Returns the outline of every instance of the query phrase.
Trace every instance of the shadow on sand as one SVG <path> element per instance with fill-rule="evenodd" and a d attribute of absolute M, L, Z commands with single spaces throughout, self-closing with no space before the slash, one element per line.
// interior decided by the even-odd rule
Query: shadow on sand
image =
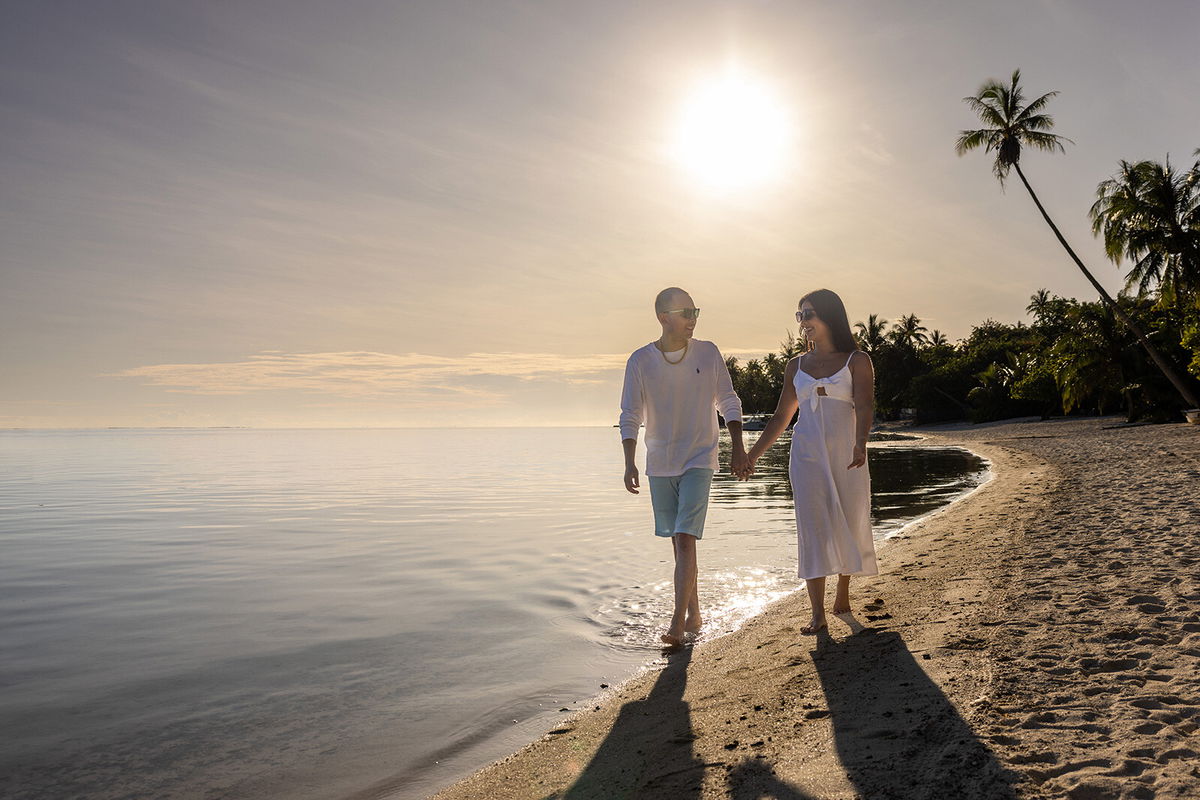
<path fill-rule="evenodd" d="M 668 655 L 668 661 L 645 700 L 633 701 L 623 706 L 610 732 L 574 784 L 558 797 L 564 800 L 608 800 L 612 798 L 654 797 L 684 800 L 700 797 L 704 770 L 709 767 L 694 754 L 692 743 L 695 738 L 688 704 L 683 698 L 692 651 L 690 647 Z"/>
<path fill-rule="evenodd" d="M 822 631 L 810 653 L 827 703 L 838 759 L 852 788 L 859 796 L 873 800 L 913 800 L 941 798 L 960 800 L 1004 800 L 1017 797 L 1011 785 L 1017 776 L 1003 769 L 986 745 L 982 742 L 935 682 L 931 681 L 898 633 L 865 628 L 848 614 L 841 617 L 856 633 L 838 641 Z M 813 796 L 773 775 L 771 764 L 761 758 L 737 765 L 729 774 L 729 796 L 734 800 L 796 800 Z M 798 677 L 797 690 L 805 678 Z"/>
<path fill-rule="evenodd" d="M 1016 776 L 1004 770 L 937 685 L 930 680 L 897 632 L 872 630 L 845 619 L 857 633 L 839 641 L 823 632 L 810 652 L 831 718 L 838 760 L 856 795 L 873 800 L 939 798 L 1003 800 L 1016 797 L 1011 782 Z M 683 700 L 691 649 L 673 654 L 646 699 L 624 705 L 607 737 L 572 786 L 557 797 L 563 800 L 594 800 L 614 798 L 660 798 L 678 800 L 700 797 L 706 771 L 724 772 L 722 795 L 737 800 L 819 800 L 817 796 L 779 777 L 770 757 L 745 758 L 738 752 L 720 761 L 706 762 L 693 751 L 694 734 L 688 703 Z M 800 703 L 809 676 L 801 675 L 784 688 L 787 703 Z"/>

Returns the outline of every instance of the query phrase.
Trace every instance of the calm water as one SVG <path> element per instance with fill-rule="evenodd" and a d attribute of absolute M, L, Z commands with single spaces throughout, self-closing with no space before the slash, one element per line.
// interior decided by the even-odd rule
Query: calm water
<path fill-rule="evenodd" d="M 622 490 L 618 434 L 614 429 L 313 431 L 151 430 L 0 432 L 0 727 L 0 796 L 15 798 L 331 798 L 368 790 L 381 797 L 420 797 L 539 736 L 563 713 L 657 658 L 657 634 L 669 610 L 670 544 L 651 534 L 648 489 L 635 498 Z M 701 552 L 701 597 L 713 633 L 731 630 L 771 601 L 798 588 L 785 439 L 760 464 L 758 478 L 743 484 L 718 475 Z M 985 465 L 964 450 L 871 448 L 877 537 L 980 483 Z"/>

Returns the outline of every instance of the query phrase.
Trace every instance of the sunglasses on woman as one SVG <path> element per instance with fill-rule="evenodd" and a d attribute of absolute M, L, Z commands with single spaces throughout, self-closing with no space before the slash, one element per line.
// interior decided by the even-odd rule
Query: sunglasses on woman
<path fill-rule="evenodd" d="M 817 317 L 816 311 L 812 309 L 807 309 L 796 312 L 796 320 L 799 322 L 807 321 Z"/>
<path fill-rule="evenodd" d="M 674 314 L 680 314 L 685 319 L 692 319 L 690 320 L 698 319 L 700 312 L 700 308 L 685 308 L 681 309 L 674 309 L 666 311 L 663 313 Z"/>

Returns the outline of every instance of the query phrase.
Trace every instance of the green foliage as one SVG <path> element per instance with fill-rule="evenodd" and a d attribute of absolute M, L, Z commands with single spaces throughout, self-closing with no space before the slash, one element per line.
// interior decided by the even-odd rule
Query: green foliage
<path fill-rule="evenodd" d="M 1092 403 L 1101 415 L 1118 405 L 1124 395 L 1127 411 L 1131 412 L 1132 390 L 1124 363 L 1127 348 L 1138 345 L 1132 336 L 1105 305 L 1097 303 L 1084 303 L 1073 306 L 1068 313 L 1069 326 L 1051 346 L 1051 353 L 1058 365 L 1057 381 L 1065 413 Z"/>
<path fill-rule="evenodd" d="M 773 412 L 782 389 L 787 362 L 802 351 L 799 342 L 790 332 L 781 344 L 779 353 L 769 353 L 761 359 L 752 359 L 740 367 L 735 357 L 726 359 L 734 388 L 742 402 L 744 414 L 761 414 Z"/>
<path fill-rule="evenodd" d="M 1121 161 L 1117 175 L 1101 183 L 1097 190 L 1097 199 L 1090 211 L 1094 233 L 1103 237 L 1106 253 L 1118 265 L 1127 257 L 1134 263 L 1127 276 L 1128 287 L 1146 298 L 1155 289 L 1163 307 L 1196 308 L 1200 300 L 1200 160 L 1185 172 L 1176 172 L 1168 159 L 1162 164 L 1151 161 L 1131 162 Z"/>
<path fill-rule="evenodd" d="M 943 336 L 928 335 L 916 314 L 905 315 L 889 329 L 877 314 L 855 325 L 860 346 L 871 355 L 876 375 L 876 416 L 892 420 L 909 414 L 920 424 L 966 419 L 977 422 L 1023 416 L 1110 413 L 1123 409 L 1129 419 L 1178 420 L 1181 402 L 1178 394 L 1148 358 L 1133 335 L 1104 303 L 1061 298 L 1042 290 L 1032 297 L 1028 309 L 1033 325 L 987 320 L 974 327 L 966 338 L 951 345 Z M 1118 298 L 1123 311 L 1136 320 L 1163 354 L 1180 364 L 1191 360 L 1190 373 L 1200 379 L 1200 310 L 1180 314 L 1151 299 Z M 741 365 L 729 358 L 730 372 L 746 413 L 772 413 L 782 387 L 787 362 L 801 351 L 801 342 L 789 334 L 779 351 Z"/>
<path fill-rule="evenodd" d="M 1188 350 L 1191 357 L 1188 369 L 1193 376 L 1200 378 L 1200 314 L 1194 314 L 1186 322 L 1182 330 L 1181 345 Z"/>
<path fill-rule="evenodd" d="M 1133 264 L 1126 276 L 1128 290 L 1138 292 L 1132 313 L 1147 330 L 1147 339 L 1174 364 L 1185 363 L 1191 376 L 1200 378 L 1200 160 L 1181 173 L 1175 170 L 1168 159 L 1162 164 L 1153 161 L 1121 162 L 1116 175 L 1097 186 L 1097 199 L 1090 211 L 1094 233 L 1103 237 L 1106 253 L 1116 265 L 1128 258 Z M 1131 386 L 1130 416 L 1135 402 L 1146 406 L 1145 416 L 1163 419 L 1162 382 L 1155 373 L 1137 376 Z"/>

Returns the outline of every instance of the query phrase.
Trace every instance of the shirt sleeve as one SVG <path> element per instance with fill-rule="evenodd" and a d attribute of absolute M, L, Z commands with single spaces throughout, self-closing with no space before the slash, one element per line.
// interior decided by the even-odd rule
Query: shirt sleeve
<path fill-rule="evenodd" d="M 622 440 L 629 439 L 637 440 L 639 429 L 644 419 L 644 396 L 640 370 L 637 365 L 636 354 L 631 356 L 627 362 L 621 399 L 621 412 L 619 420 L 619 424 Z"/>
<path fill-rule="evenodd" d="M 717 362 L 715 366 L 717 379 L 716 405 L 726 422 L 742 422 L 742 404 L 734 389 L 728 369 L 724 360 L 715 344 L 713 348 L 714 356 Z"/>

